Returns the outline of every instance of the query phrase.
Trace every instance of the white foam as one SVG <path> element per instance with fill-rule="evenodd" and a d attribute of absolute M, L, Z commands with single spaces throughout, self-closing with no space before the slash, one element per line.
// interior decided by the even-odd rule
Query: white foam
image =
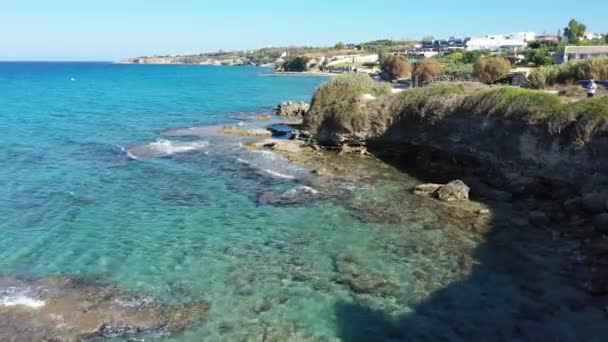
<path fill-rule="evenodd" d="M 210 144 L 206 141 L 196 141 L 186 142 L 172 141 L 164 139 L 160 139 L 152 143 L 142 146 L 135 147 L 123 150 L 129 158 L 136 160 L 144 158 L 163 156 L 168 156 L 176 154 L 193 152 L 202 150 Z"/>
<path fill-rule="evenodd" d="M 164 139 L 160 139 L 155 142 L 148 144 L 148 147 L 153 150 L 157 151 L 160 153 L 171 155 L 171 154 L 182 153 L 190 152 L 200 150 L 208 146 L 208 142 L 204 141 L 182 142 L 173 142 L 169 140 Z"/>
<path fill-rule="evenodd" d="M 319 191 L 311 187 L 302 185 L 302 186 L 297 187 L 296 190 L 300 190 L 306 193 L 313 194 L 311 195 L 316 195 L 320 192 Z"/>
<path fill-rule="evenodd" d="M 295 177 L 290 175 L 283 174 L 269 169 L 264 169 L 265 172 L 273 176 L 284 179 L 288 179 L 292 180 L 296 178 Z"/>
<path fill-rule="evenodd" d="M 10 287 L 10 288 L 0 291 L 0 306 L 5 306 L 9 307 L 18 306 L 24 306 L 29 307 L 34 309 L 43 307 L 46 303 L 43 301 L 38 299 L 31 296 L 29 288 L 20 288 Z"/>

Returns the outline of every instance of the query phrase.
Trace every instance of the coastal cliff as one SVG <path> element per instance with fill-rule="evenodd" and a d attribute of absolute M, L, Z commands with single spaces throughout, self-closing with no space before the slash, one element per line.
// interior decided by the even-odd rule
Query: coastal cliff
<path fill-rule="evenodd" d="M 608 97 L 604 97 L 572 103 L 566 103 L 556 95 L 543 92 L 509 87 L 501 88 L 482 88 L 469 85 L 441 85 L 409 90 L 397 95 L 388 95 L 385 90 L 357 86 L 352 88 L 344 87 L 339 91 L 344 95 L 336 96 L 330 101 L 325 100 L 327 89 L 336 85 L 330 82 L 318 90 L 310 110 L 304 118 L 304 127 L 312 132 L 321 145 L 347 147 L 364 145 L 381 153 L 382 148 L 410 145 L 433 148 L 456 155 L 460 155 L 531 176 L 551 176 L 579 184 L 589 175 L 608 172 Z M 366 91 L 374 92 L 377 97 L 362 93 Z"/>
<path fill-rule="evenodd" d="M 318 89 L 302 125 L 320 146 L 350 152 L 368 153 L 421 179 L 437 183 L 444 183 L 461 178 L 471 189 L 472 199 L 498 208 L 504 205 L 518 208 L 529 217 L 510 217 L 506 222 L 496 223 L 494 228 L 519 226 L 544 228 L 576 240 L 584 259 L 571 255 L 572 263 L 562 271 L 583 289 L 595 295 L 608 294 L 607 269 L 605 261 L 606 250 L 603 235 L 608 234 L 608 96 L 568 103 L 558 96 L 544 92 L 510 87 L 487 87 L 469 84 L 453 85 L 438 85 L 408 90 L 396 95 L 389 94 L 385 89 L 362 78 L 349 76 L 353 79 L 332 80 Z"/>

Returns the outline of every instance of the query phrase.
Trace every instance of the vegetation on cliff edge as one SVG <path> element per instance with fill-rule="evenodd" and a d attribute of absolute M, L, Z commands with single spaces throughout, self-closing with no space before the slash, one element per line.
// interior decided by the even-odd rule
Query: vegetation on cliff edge
<path fill-rule="evenodd" d="M 560 134 L 568 127 L 575 127 L 574 134 L 569 133 L 568 138 L 584 143 L 589 142 L 596 132 L 608 130 L 608 97 L 602 97 L 570 103 L 564 101 L 557 95 L 541 91 L 511 87 L 472 87 L 456 84 L 438 84 L 421 88 L 412 89 L 390 96 L 386 89 L 363 77 L 337 77 L 323 86 L 315 93 L 310 111 L 305 117 L 305 126 L 313 132 L 334 133 L 361 133 L 372 136 L 382 135 L 387 129 L 409 124 L 435 124 L 448 116 L 454 115 L 512 121 L 544 128 L 551 134 Z M 367 93 L 382 97 L 375 100 L 362 101 L 357 97 Z"/>
<path fill-rule="evenodd" d="M 594 79 L 608 79 L 608 58 L 597 58 L 581 61 L 576 61 L 558 65 L 543 66 L 535 69 L 531 74 L 529 78 L 531 88 L 541 89 L 558 84 L 573 84 L 579 80 Z"/>

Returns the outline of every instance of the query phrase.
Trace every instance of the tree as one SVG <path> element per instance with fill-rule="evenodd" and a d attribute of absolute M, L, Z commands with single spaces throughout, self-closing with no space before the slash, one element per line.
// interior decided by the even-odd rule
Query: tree
<path fill-rule="evenodd" d="M 509 73 L 511 69 L 511 63 L 507 60 L 501 57 L 487 57 L 479 59 L 473 66 L 474 71 L 474 75 L 483 83 L 492 84 Z"/>
<path fill-rule="evenodd" d="M 414 70 L 413 75 L 418 77 L 420 81 L 429 82 L 433 81 L 442 73 L 443 69 L 439 62 L 434 59 L 426 58 L 419 62 L 416 66 Z"/>
<path fill-rule="evenodd" d="M 608 33 L 604 35 L 604 39 L 607 44 L 608 44 Z"/>
<path fill-rule="evenodd" d="M 584 24 L 580 23 L 573 18 L 568 24 L 568 25 L 564 30 L 564 35 L 567 39 L 569 43 L 574 44 L 578 44 L 584 35 L 586 31 L 586 27 Z"/>
<path fill-rule="evenodd" d="M 472 51 L 466 51 L 464 54 L 463 62 L 467 64 L 472 64 L 478 61 L 484 54 L 484 52 L 480 50 L 476 50 Z"/>
<path fill-rule="evenodd" d="M 434 36 L 432 35 L 425 35 L 427 36 L 423 36 L 422 39 L 423 42 L 432 42 L 434 40 Z"/>
<path fill-rule="evenodd" d="M 381 65 L 382 70 L 386 72 L 391 80 L 410 76 L 411 72 L 411 64 L 402 56 L 390 55 L 385 57 Z"/>
<path fill-rule="evenodd" d="M 464 60 L 464 53 L 460 51 L 454 50 L 453 52 L 449 54 L 446 58 L 449 64 L 461 64 Z"/>
<path fill-rule="evenodd" d="M 334 48 L 337 50 L 341 50 L 345 49 L 345 44 L 343 42 L 340 42 L 336 43 Z"/>

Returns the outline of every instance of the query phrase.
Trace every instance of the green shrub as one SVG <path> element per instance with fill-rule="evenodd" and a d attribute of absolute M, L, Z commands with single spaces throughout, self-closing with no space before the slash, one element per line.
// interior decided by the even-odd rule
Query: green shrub
<path fill-rule="evenodd" d="M 304 118 L 304 126 L 311 130 L 315 130 L 329 117 L 334 117 L 341 116 L 343 120 L 345 115 L 352 117 L 355 113 L 356 105 L 356 101 L 359 96 L 366 94 L 370 94 L 374 96 L 385 96 L 391 94 L 391 86 L 385 83 L 377 83 L 371 79 L 368 75 L 358 74 L 344 74 L 334 78 L 319 87 L 315 93 L 311 103 L 311 108 Z"/>
<path fill-rule="evenodd" d="M 571 84 L 580 80 L 593 79 L 608 79 L 608 58 L 598 58 L 594 59 L 589 59 L 582 61 L 577 61 L 566 63 L 559 65 L 546 66 L 535 69 L 530 76 L 530 84 L 532 88 L 541 89 L 558 84 Z"/>
<path fill-rule="evenodd" d="M 382 70 L 386 72 L 391 80 L 396 79 L 402 78 L 409 77 L 411 73 L 411 66 L 409 62 L 405 58 L 401 56 L 391 55 L 383 56 L 381 62 L 381 66 Z"/>
<path fill-rule="evenodd" d="M 443 69 L 440 63 L 433 59 L 425 58 L 418 63 L 415 68 L 412 74 L 417 77 L 423 82 L 430 82 L 435 80 L 443 71 Z"/>
<path fill-rule="evenodd" d="M 464 101 L 461 110 L 466 113 L 481 115 L 491 115 L 520 120 L 530 124 L 536 124 L 544 122 L 550 118 L 560 114 L 563 110 L 564 105 L 562 100 L 556 95 L 540 91 L 511 87 L 507 87 L 486 91 L 482 91 L 470 96 Z"/>
<path fill-rule="evenodd" d="M 336 77 L 321 85 L 316 91 L 313 97 L 311 105 L 311 109 L 318 109 L 337 102 L 349 101 L 361 95 L 368 94 L 376 96 L 387 95 L 391 93 L 391 86 L 385 83 L 377 83 L 367 75 L 361 74 L 345 74 Z"/>
<path fill-rule="evenodd" d="M 449 64 L 444 67 L 444 74 L 451 77 L 462 80 L 468 80 L 472 79 L 473 75 L 473 64 Z"/>
<path fill-rule="evenodd" d="M 396 95 L 391 98 L 386 110 L 390 117 L 394 119 L 404 120 L 409 117 L 418 120 L 424 120 L 429 122 L 433 122 L 450 113 L 454 112 L 459 105 L 458 96 L 465 94 L 465 89 L 462 85 L 442 84 L 436 84 L 431 86 L 410 89 Z"/>
<path fill-rule="evenodd" d="M 473 67 L 474 71 L 474 74 L 481 82 L 489 84 L 494 84 L 498 80 L 503 77 L 507 75 L 511 69 L 511 63 L 507 60 L 501 57 L 484 57 L 475 62 Z"/>
<path fill-rule="evenodd" d="M 562 127 L 565 127 L 568 123 L 576 122 L 576 129 L 574 139 L 587 144 L 598 131 L 608 131 L 608 97 L 600 97 L 598 98 L 582 100 L 571 104 L 566 107 L 563 114 L 560 118 Z"/>

